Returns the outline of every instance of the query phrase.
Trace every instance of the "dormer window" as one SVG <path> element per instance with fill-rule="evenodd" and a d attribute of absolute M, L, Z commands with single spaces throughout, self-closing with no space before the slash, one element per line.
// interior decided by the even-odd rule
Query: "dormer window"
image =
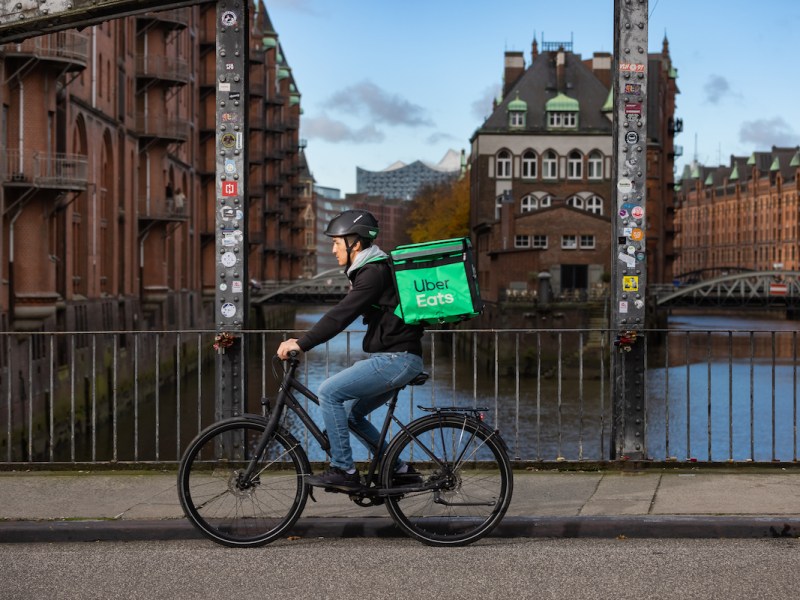
<path fill-rule="evenodd" d="M 515 99 L 508 103 L 509 127 L 513 129 L 520 129 L 525 127 L 526 125 L 527 103 L 519 98 L 519 92 L 517 92 Z"/>
<path fill-rule="evenodd" d="M 577 129 L 578 125 L 579 105 L 578 101 L 560 92 L 554 97 L 547 101 L 545 108 L 547 115 L 547 129 Z"/>

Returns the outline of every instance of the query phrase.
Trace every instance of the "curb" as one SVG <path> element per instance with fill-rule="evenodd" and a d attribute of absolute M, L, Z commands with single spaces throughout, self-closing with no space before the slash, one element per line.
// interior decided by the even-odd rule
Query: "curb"
<path fill-rule="evenodd" d="M 581 517 L 507 517 L 496 527 L 490 537 L 520 538 L 715 538 L 800 538 L 800 518 L 712 516 L 585 516 Z M 184 519 L 162 520 L 12 521 L 0 522 L 0 543 L 54 543 L 100 541 L 163 541 L 203 539 L 203 535 Z M 298 520 L 289 535 L 309 538 L 405 537 L 389 518 L 307 518 Z"/>

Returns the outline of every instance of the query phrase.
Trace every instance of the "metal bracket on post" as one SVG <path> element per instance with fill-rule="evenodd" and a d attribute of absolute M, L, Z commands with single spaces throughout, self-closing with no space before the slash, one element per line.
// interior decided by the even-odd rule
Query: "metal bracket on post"
<path fill-rule="evenodd" d="M 612 258 L 612 327 L 618 332 L 612 359 L 612 396 L 613 414 L 612 437 L 612 459 L 647 459 L 646 438 L 646 395 L 644 375 L 646 367 L 646 341 L 641 332 L 645 325 L 647 268 L 646 245 L 647 87 L 648 61 L 648 0 L 615 0 L 614 7 L 615 24 L 613 86 L 614 111 L 613 146 L 614 180 L 613 195 L 616 199 L 613 221 Z"/>
<path fill-rule="evenodd" d="M 216 23 L 216 187 L 215 210 L 216 238 L 216 293 L 214 309 L 217 334 L 214 346 L 218 353 L 216 364 L 216 405 L 218 418 L 238 415 L 245 411 L 247 386 L 246 367 L 246 341 L 241 332 L 246 329 L 248 310 L 248 274 L 247 177 L 249 165 L 247 160 L 248 126 L 249 32 L 249 0 L 221 0 L 217 2 Z"/>

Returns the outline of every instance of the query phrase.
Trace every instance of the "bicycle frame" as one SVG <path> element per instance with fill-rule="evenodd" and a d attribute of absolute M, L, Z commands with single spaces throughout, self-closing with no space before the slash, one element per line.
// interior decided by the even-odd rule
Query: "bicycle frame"
<path fill-rule="evenodd" d="M 295 391 L 316 404 L 320 404 L 318 396 L 299 381 L 296 376 L 296 371 L 300 362 L 297 357 L 291 357 L 287 360 L 288 366 L 285 370 L 274 406 L 269 408 L 269 416 L 266 427 L 253 456 L 245 471 L 241 475 L 241 481 L 248 481 L 254 474 L 260 457 L 268 444 L 286 410 L 294 412 L 326 453 L 330 454 L 330 444 L 327 434 L 321 430 L 291 391 Z M 439 485 L 404 486 L 400 488 L 379 488 L 375 479 L 383 455 L 378 448 L 373 448 L 372 457 L 365 477 L 366 487 L 360 493 L 366 496 L 388 496 L 402 492 L 421 491 L 436 489 Z M 380 431 L 379 446 L 384 446 L 390 424 L 393 420 L 401 430 L 416 438 L 394 414 L 394 411 L 401 388 L 396 390 L 388 403 L 388 410 Z M 443 467 L 442 461 L 423 444 L 419 444 L 432 461 Z M 479 413 L 482 409 L 468 409 L 452 407 L 446 410 L 463 412 L 467 418 L 467 413 Z M 429 409 L 439 413 L 443 409 Z"/>

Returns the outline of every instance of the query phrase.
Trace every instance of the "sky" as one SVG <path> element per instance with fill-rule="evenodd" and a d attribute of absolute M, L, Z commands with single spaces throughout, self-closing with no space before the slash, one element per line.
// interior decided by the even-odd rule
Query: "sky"
<path fill-rule="evenodd" d="M 397 161 L 438 163 L 449 149 L 469 151 L 469 139 L 491 112 L 492 100 L 501 89 L 505 51 L 522 51 L 529 67 L 532 41 L 572 41 L 574 52 L 588 59 L 597 51 L 613 52 L 613 0 L 323 0 L 264 0 L 302 99 L 301 138 L 307 140 L 306 157 L 317 184 L 340 189 L 342 194 L 356 192 L 356 167 L 379 171 Z M 660 52 L 665 34 L 678 76 L 677 116 L 685 127 L 674 143 L 683 146 L 684 155 L 676 161 L 678 175 L 695 158 L 704 165 L 728 164 L 730 155 L 749 155 L 755 151 L 769 151 L 771 147 L 800 145 L 800 84 L 797 41 L 800 30 L 800 0 L 649 0 L 649 52 Z"/>

